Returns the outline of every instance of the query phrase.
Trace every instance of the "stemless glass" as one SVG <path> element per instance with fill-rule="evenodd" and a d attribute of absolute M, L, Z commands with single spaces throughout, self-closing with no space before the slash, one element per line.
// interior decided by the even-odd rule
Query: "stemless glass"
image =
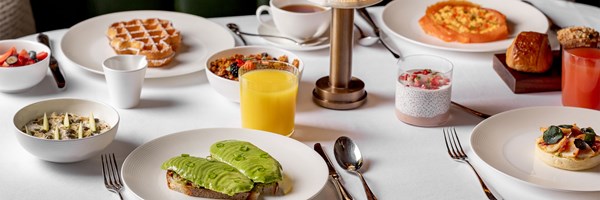
<path fill-rule="evenodd" d="M 575 48 L 573 49 L 563 49 L 562 54 L 562 104 L 565 106 L 573 106 L 600 110 L 600 48 Z"/>
<path fill-rule="evenodd" d="M 246 128 L 262 130 L 279 134 L 286 136 L 291 136 L 294 131 L 296 102 L 299 81 L 298 78 L 298 69 L 289 63 L 276 61 L 266 61 L 260 60 L 247 63 L 239 69 L 240 93 L 240 102 L 242 121 L 242 127 Z"/>
<path fill-rule="evenodd" d="M 451 101 L 452 78 L 453 64 L 448 60 L 441 57 L 430 55 L 413 55 L 402 58 L 398 62 L 398 74 L 396 82 L 395 112 L 398 119 L 408 124 L 419 126 L 436 126 L 441 125 L 447 122 L 450 116 L 449 110 Z"/>

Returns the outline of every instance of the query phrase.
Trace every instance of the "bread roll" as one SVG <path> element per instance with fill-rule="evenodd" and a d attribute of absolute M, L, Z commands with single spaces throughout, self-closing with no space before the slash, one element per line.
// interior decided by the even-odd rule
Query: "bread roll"
<path fill-rule="evenodd" d="M 542 73 L 550 69 L 552 62 L 552 53 L 547 34 L 545 34 L 534 32 L 521 32 L 513 41 L 506 52 L 506 62 L 509 67 L 515 70 L 523 72 Z"/>
<path fill-rule="evenodd" d="M 600 33 L 593 29 L 594 28 L 579 26 L 575 26 L 562 29 L 557 32 L 557 38 L 562 47 L 566 49 L 584 47 L 589 47 L 591 48 L 600 47 Z"/>

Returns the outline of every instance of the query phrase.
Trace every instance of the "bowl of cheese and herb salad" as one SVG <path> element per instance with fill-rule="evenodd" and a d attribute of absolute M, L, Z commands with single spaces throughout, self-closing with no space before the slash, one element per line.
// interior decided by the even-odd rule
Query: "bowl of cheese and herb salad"
<path fill-rule="evenodd" d="M 44 100 L 27 105 L 17 111 L 14 116 L 13 121 L 17 139 L 23 148 L 30 153 L 40 159 L 52 162 L 66 163 L 81 161 L 97 155 L 102 150 L 108 146 L 113 140 L 116 134 L 119 123 L 119 114 L 115 109 L 106 104 L 89 100 L 81 99 L 62 98 L 60 99 L 54 99 Z"/>
<path fill-rule="evenodd" d="M 248 142 L 236 140 L 224 140 L 214 143 L 210 148 L 210 155 L 206 158 L 200 157 L 196 157 L 185 154 L 171 158 L 163 163 L 161 168 L 166 171 L 167 184 L 170 189 L 192 196 L 208 198 L 223 199 L 257 199 L 261 195 L 283 195 L 282 189 L 280 189 L 283 179 L 283 171 L 280 163 L 263 150 Z"/>

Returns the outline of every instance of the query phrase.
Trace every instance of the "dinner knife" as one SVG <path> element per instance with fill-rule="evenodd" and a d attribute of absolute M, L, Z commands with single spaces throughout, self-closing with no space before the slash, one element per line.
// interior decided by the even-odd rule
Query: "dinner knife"
<path fill-rule="evenodd" d="M 399 53 L 399 49 L 398 48 L 394 46 L 393 42 L 391 43 L 386 43 L 383 38 L 387 38 L 387 35 L 381 31 L 374 21 L 370 16 L 365 7 L 361 7 L 363 8 L 358 8 L 357 11 L 362 18 L 366 20 L 371 27 L 372 27 L 375 34 L 379 39 L 382 44 L 394 57 L 398 59 L 401 57 Z"/>
<path fill-rule="evenodd" d="M 337 189 L 342 199 L 347 200 L 351 200 L 353 199 L 351 195 L 350 195 L 342 184 L 339 179 L 340 178 L 339 174 L 338 174 L 320 145 L 320 143 L 316 143 L 314 146 L 314 150 L 323 158 L 327 165 L 329 170 L 329 174 L 332 179 L 332 181 Z"/>
<path fill-rule="evenodd" d="M 59 89 L 60 88 L 61 89 L 65 87 L 66 83 L 65 79 L 60 70 L 59 65 L 56 59 L 51 55 L 50 56 L 49 67 L 52 74 Z M 42 33 L 40 33 L 37 38 L 38 42 L 42 43 L 49 47 L 52 50 L 48 36 Z"/>

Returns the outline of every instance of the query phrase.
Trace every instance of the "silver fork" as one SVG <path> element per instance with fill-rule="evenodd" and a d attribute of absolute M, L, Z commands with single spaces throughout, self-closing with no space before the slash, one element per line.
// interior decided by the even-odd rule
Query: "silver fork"
<path fill-rule="evenodd" d="M 454 127 L 450 128 L 444 128 L 443 130 L 445 143 L 449 154 L 451 158 L 458 162 L 463 162 L 468 164 L 475 173 L 488 199 L 493 200 L 497 199 L 490 190 L 485 184 L 480 176 L 475 169 L 470 163 L 467 156 L 464 152 Z"/>
<path fill-rule="evenodd" d="M 109 155 L 105 154 L 101 155 L 102 165 L 102 175 L 103 173 L 105 187 L 111 192 L 118 194 L 120 199 L 123 200 L 123 198 L 120 192 L 122 190 L 123 186 L 116 161 L 114 153 L 112 153 Z"/>

